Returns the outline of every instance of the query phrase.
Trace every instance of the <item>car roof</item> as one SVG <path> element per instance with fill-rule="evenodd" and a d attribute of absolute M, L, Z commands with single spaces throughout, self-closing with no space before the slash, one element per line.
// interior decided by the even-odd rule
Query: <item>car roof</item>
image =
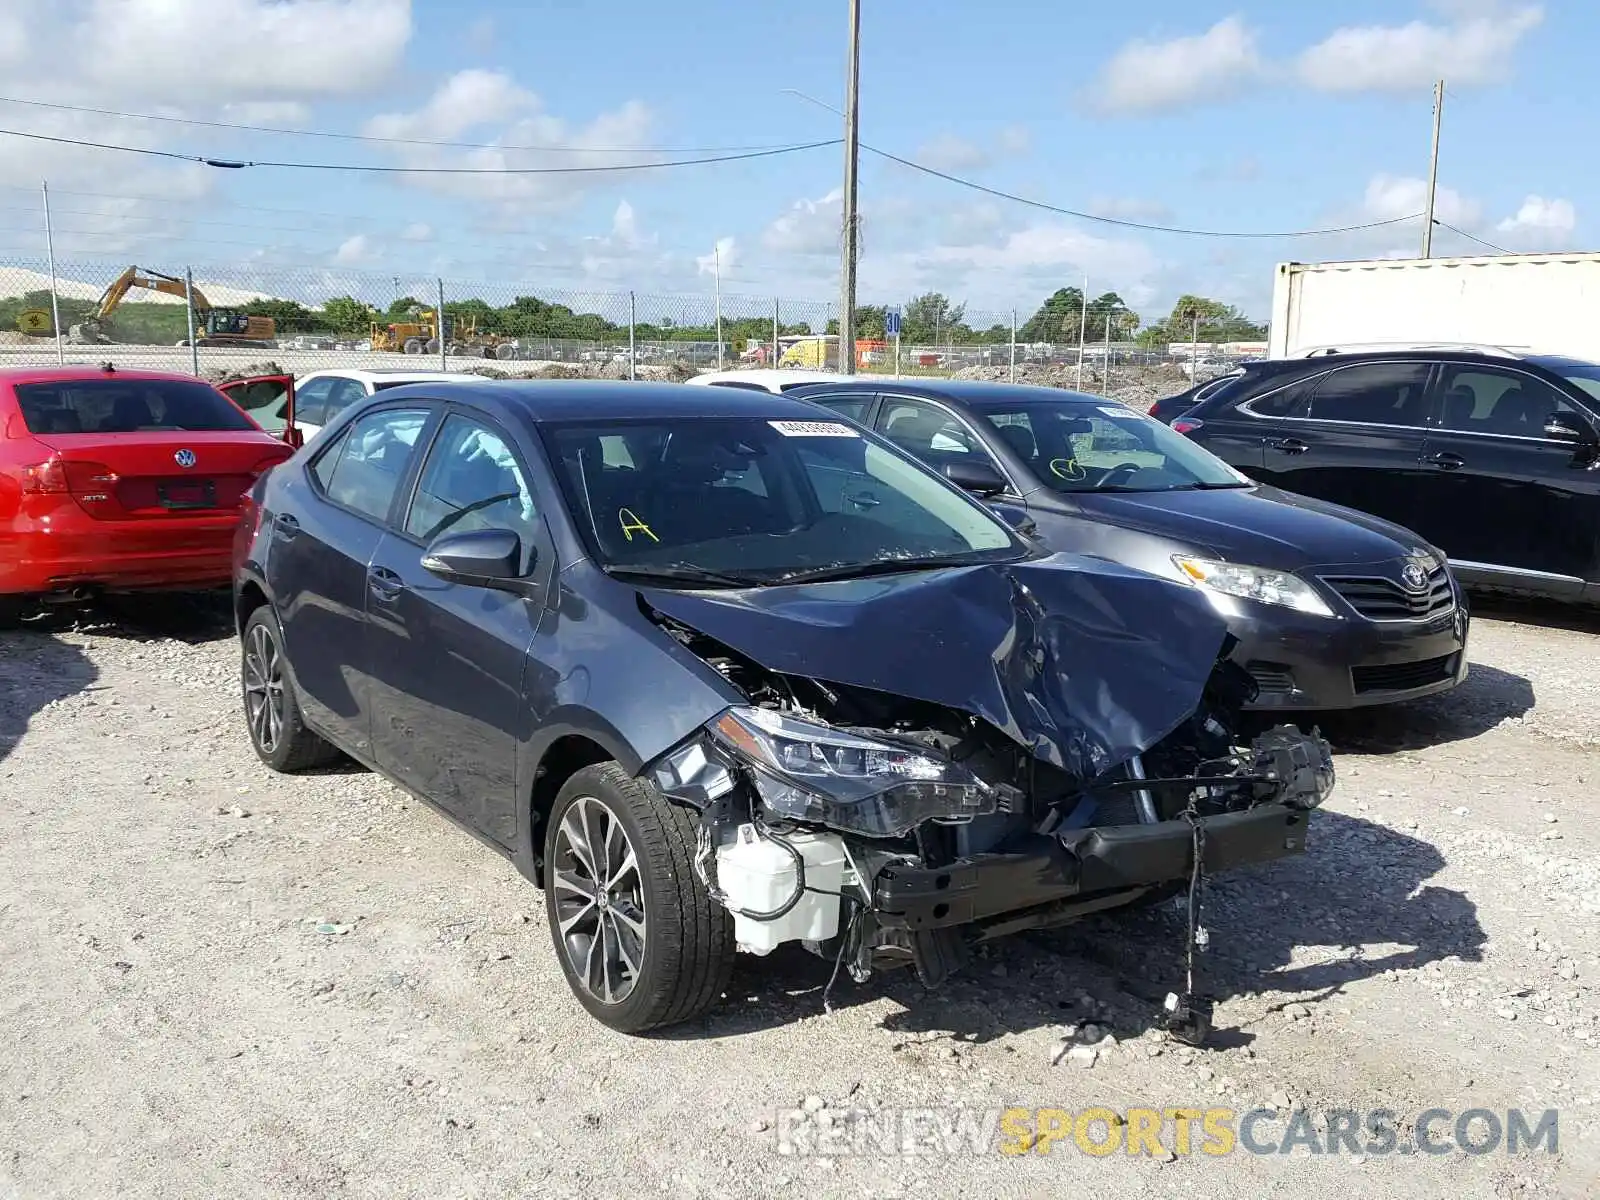
<path fill-rule="evenodd" d="M 943 398 L 979 407 L 1001 404 L 1037 404 L 1048 403 L 1115 404 L 1119 402 L 1107 397 L 1047 386 L 971 380 L 954 380 L 892 377 L 872 378 L 855 377 L 843 379 L 838 387 L 827 388 L 831 392 L 841 390 L 880 392 Z M 807 387 L 796 394 L 820 393 L 823 389 Z"/>
<path fill-rule="evenodd" d="M 717 416 L 817 420 L 819 410 L 815 405 L 794 397 L 741 388 L 705 387 L 642 381 L 580 380 L 484 380 L 478 385 L 452 380 L 447 385 L 413 389 L 406 385 L 383 392 L 373 399 L 388 402 L 415 397 L 449 401 L 457 400 L 507 416 L 521 416 L 537 422 L 642 418 Z"/>
<path fill-rule="evenodd" d="M 730 382 L 755 385 L 769 389 L 792 387 L 815 382 L 831 382 L 849 379 L 835 372 L 786 368 L 761 368 L 757 369 L 714 371 L 695 376 L 686 381 L 691 384 L 706 386 Z"/>
<path fill-rule="evenodd" d="M 92 379 L 115 378 L 162 381 L 207 382 L 185 372 L 118 368 L 107 372 L 102 365 L 65 365 L 0 367 L 0 382 L 15 384 L 60 381 L 79 381 Z"/>
<path fill-rule="evenodd" d="M 409 370 L 402 368 L 318 368 L 296 377 L 301 380 L 308 380 L 314 377 L 325 377 L 347 378 L 363 382 L 443 382 L 447 381 L 480 382 L 493 382 L 491 378 L 467 372 L 450 372 Z"/>

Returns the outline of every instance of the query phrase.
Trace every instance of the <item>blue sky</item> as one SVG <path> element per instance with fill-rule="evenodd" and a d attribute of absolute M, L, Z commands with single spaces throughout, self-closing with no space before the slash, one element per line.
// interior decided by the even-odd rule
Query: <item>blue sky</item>
<path fill-rule="evenodd" d="M 990 186 L 1069 208 L 1194 229 L 1277 231 L 1366 223 L 1420 211 L 1434 77 L 1447 78 L 1439 215 L 1452 226 L 1511 251 L 1583 248 L 1593 176 L 1585 86 L 1600 31 L 1600 7 L 1577 0 L 1349 0 L 1326 4 L 1149 0 L 1137 7 L 1012 1 L 864 0 L 861 134 L 867 143 Z M 0 128 L 188 154 L 397 167 L 607 165 L 702 155 L 706 148 L 769 146 L 837 138 L 840 120 L 784 89 L 842 104 L 846 9 L 842 0 L 800 6 L 705 0 L 691 8 L 620 0 L 601 6 L 546 0 L 55 0 L 0 8 L 0 93 L 11 99 L 168 117 L 159 122 L 0 102 Z M 34 179 L 51 179 L 59 257 L 117 265 L 215 264 L 243 286 L 267 286 L 282 272 L 307 294 L 334 291 L 356 276 L 490 280 L 485 297 L 503 301 L 534 283 L 546 289 L 711 294 L 712 247 L 718 246 L 724 292 L 832 300 L 837 290 L 839 147 L 726 164 L 584 176 L 382 175 L 258 168 L 231 173 L 185 163 L 0 136 L 0 263 L 42 250 Z M 1114 288 L 1151 319 L 1187 290 L 1239 303 L 1264 320 L 1274 261 L 1414 253 L 1421 221 L 1303 241 L 1198 238 L 1106 226 L 1000 200 L 864 155 L 862 300 L 895 302 L 932 287 L 985 312 L 1030 311 L 1055 287 L 1089 278 L 1093 292 Z M 352 134 L 403 142 L 274 135 L 183 124 L 186 119 Z M 1483 246 L 1442 228 L 1435 253 L 1469 253 Z M 565 150 L 472 149 L 414 144 L 425 140 Z"/>

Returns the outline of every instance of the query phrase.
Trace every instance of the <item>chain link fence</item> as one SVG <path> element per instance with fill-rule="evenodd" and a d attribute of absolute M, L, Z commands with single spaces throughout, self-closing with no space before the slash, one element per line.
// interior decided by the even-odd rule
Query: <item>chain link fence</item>
<path fill-rule="evenodd" d="M 232 375 L 268 364 L 301 375 L 324 368 L 485 373 L 518 377 L 683 379 L 705 371 L 745 366 L 838 367 L 837 304 L 735 294 L 667 295 L 563 289 L 330 269 L 276 270 L 248 267 L 118 267 L 102 263 L 35 260 L 0 258 L 0 364 L 112 361 L 120 365 Z M 1110 390 L 1119 373 L 1171 375 L 1185 364 L 1125 340 L 1077 338 L 1078 329 L 1043 331 L 1014 313 L 914 304 L 899 312 L 899 337 L 888 335 L 894 319 L 886 307 L 864 304 L 857 313 L 857 369 L 863 372 L 1033 381 Z M 1202 375 L 1225 369 L 1225 362 L 1208 360 Z"/>

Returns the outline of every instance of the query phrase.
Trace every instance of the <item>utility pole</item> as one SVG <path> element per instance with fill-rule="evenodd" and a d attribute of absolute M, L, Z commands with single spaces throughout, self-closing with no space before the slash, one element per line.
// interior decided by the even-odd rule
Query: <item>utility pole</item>
<path fill-rule="evenodd" d="M 191 373 L 198 377 L 200 373 L 192 269 L 186 266 L 184 278 L 188 340 L 191 354 Z"/>
<path fill-rule="evenodd" d="M 1432 134 L 1432 140 L 1421 257 L 1425 259 L 1431 257 L 1431 250 L 1436 198 L 1439 148 L 1445 83 L 1442 79 L 1435 83 Z"/>
<path fill-rule="evenodd" d="M 1080 303 L 1080 324 L 1075 384 L 1074 390 L 1082 392 L 1084 358 L 1087 323 L 1087 294 L 1089 287 L 1089 280 L 1087 274 L 1084 279 L 1084 283 Z"/>
<path fill-rule="evenodd" d="M 52 322 L 55 339 L 58 364 L 64 364 L 64 353 L 63 332 L 61 328 L 56 267 L 53 244 L 53 231 L 47 181 L 42 181 L 41 186 L 51 294 Z"/>
<path fill-rule="evenodd" d="M 845 124 L 845 165 L 843 207 L 843 239 L 841 273 L 841 298 L 839 320 L 839 370 L 846 375 L 855 375 L 855 339 L 856 267 L 858 253 L 857 176 L 859 157 L 859 119 L 858 96 L 861 0 L 849 0 L 849 42 L 847 66 Z"/>
<path fill-rule="evenodd" d="M 717 369 L 721 371 L 724 367 L 722 312 L 720 298 L 720 241 L 714 247 L 715 310 L 715 327 L 717 343 Z"/>

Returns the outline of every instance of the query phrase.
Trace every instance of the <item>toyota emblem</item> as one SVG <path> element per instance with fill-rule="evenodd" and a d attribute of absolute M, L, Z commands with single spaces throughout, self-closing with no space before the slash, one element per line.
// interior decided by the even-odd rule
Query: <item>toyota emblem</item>
<path fill-rule="evenodd" d="M 1401 572 L 1401 578 L 1404 585 L 1409 591 L 1420 592 L 1426 589 L 1428 585 L 1428 573 L 1417 561 L 1407 561 L 1404 565 Z"/>
<path fill-rule="evenodd" d="M 195 467 L 197 460 L 196 455 L 192 450 L 186 448 L 175 451 L 174 460 L 178 466 L 185 469 Z"/>

